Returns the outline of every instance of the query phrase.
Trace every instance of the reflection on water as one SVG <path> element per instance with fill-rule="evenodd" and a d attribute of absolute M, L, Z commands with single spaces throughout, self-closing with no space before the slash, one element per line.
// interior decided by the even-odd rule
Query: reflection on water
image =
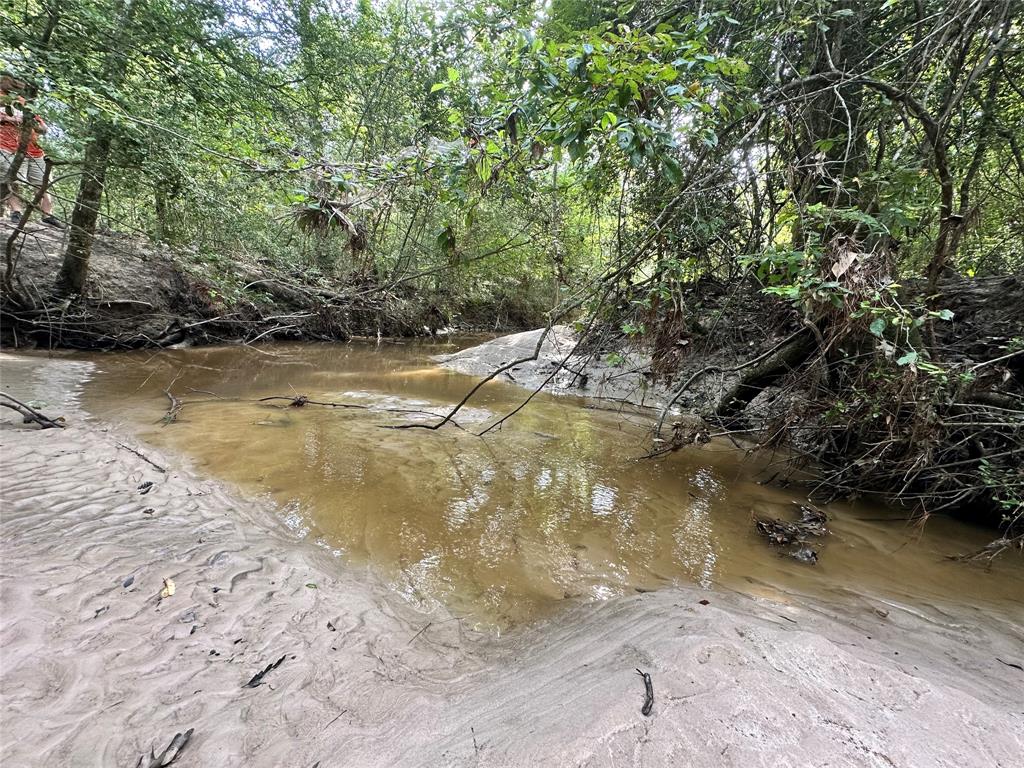
<path fill-rule="evenodd" d="M 816 567 L 780 557 L 753 534 L 752 513 L 786 516 L 799 495 L 755 482 L 778 470 L 770 456 L 747 457 L 729 444 L 714 444 L 656 462 L 636 460 L 646 450 L 647 428 L 637 417 L 584 408 L 581 400 L 541 396 L 500 429 L 482 439 L 457 428 L 392 430 L 381 427 L 428 421 L 462 397 L 475 380 L 432 366 L 429 355 L 448 350 L 424 344 L 371 346 L 353 345 L 278 345 L 262 348 L 229 347 L 98 356 L 99 373 L 86 389 L 85 406 L 104 419 L 125 422 L 154 443 L 182 451 L 208 472 L 275 499 L 291 527 L 352 562 L 370 564 L 400 595 L 428 607 L 440 603 L 483 624 L 507 626 L 550 611 L 567 598 L 598 599 L 685 582 L 761 591 L 838 592 L 848 588 L 910 599 L 960 596 L 1001 609 L 1015 609 L 1024 589 L 1020 559 L 1009 558 L 989 572 L 949 562 L 944 556 L 981 547 L 992 535 L 949 520 L 933 519 L 922 532 L 894 519 L 894 513 L 865 504 L 831 506 L 832 530 Z M 478 427 L 520 403 L 524 391 L 497 381 L 488 385 L 456 419 L 463 428 Z M 353 404 L 361 408 L 287 407 L 283 401 L 255 402 L 259 397 L 301 395 L 313 400 Z M 168 402 L 163 390 L 173 383 L 173 393 L 187 403 L 175 424 L 160 424 Z"/>

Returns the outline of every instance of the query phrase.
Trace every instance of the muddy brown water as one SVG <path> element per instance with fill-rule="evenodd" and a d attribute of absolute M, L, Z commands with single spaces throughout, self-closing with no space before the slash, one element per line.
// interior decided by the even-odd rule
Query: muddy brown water
<path fill-rule="evenodd" d="M 638 460 L 649 445 L 649 424 L 643 417 L 590 408 L 585 400 L 542 394 L 501 428 L 482 439 L 452 426 L 436 431 L 383 427 L 435 421 L 477 381 L 436 366 L 430 356 L 456 349 L 454 343 L 417 344 L 277 344 L 256 348 L 235 346 L 92 356 L 99 369 L 85 388 L 84 405 L 95 416 L 129 427 L 152 444 L 186 454 L 200 470 L 272 500 L 289 526 L 352 565 L 369 567 L 403 598 L 429 609 L 440 606 L 483 627 L 503 629 L 552 613 L 567 600 L 598 600 L 687 582 L 785 598 L 803 594 L 840 598 L 856 593 L 881 602 L 965 602 L 1020 616 L 1024 571 L 1020 557 L 1004 557 L 989 570 L 948 560 L 947 556 L 973 551 L 993 539 L 992 532 L 936 516 L 923 528 L 905 523 L 900 512 L 864 502 L 828 505 L 831 534 L 823 541 L 817 566 L 783 557 L 754 533 L 752 515 L 793 516 L 800 492 L 757 483 L 783 468 L 772 455 L 749 455 L 722 440 L 656 461 Z M 520 404 L 526 392 L 507 382 L 488 384 L 456 419 L 465 429 L 477 428 Z M 257 402 L 258 398 L 299 396 L 361 408 L 288 407 L 285 400 Z M 168 387 L 185 404 L 174 423 L 164 424 Z"/>

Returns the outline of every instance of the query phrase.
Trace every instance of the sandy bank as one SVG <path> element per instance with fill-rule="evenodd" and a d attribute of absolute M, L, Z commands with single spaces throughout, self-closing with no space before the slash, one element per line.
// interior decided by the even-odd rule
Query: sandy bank
<path fill-rule="evenodd" d="M 617 357 L 595 353 L 573 354 L 576 337 L 571 328 L 561 325 L 552 327 L 535 360 L 524 362 L 501 374 L 498 380 L 515 383 L 527 389 L 539 388 L 565 360 L 565 365 L 545 387 L 545 391 L 557 394 L 569 394 L 601 399 L 608 399 L 643 407 L 660 408 L 671 399 L 673 393 L 663 385 L 652 382 L 644 373 L 650 367 L 650 358 L 634 350 L 622 350 Z M 436 356 L 435 360 L 450 369 L 472 376 L 485 376 L 509 362 L 532 357 L 544 329 L 537 329 L 503 336 L 454 353 Z"/>
<path fill-rule="evenodd" d="M 419 614 L 381 588 L 372 575 L 292 537 L 273 511 L 180 468 L 176 460 L 84 419 L 72 395 L 88 369 L 78 362 L 0 359 L 4 387 L 20 398 L 45 401 L 48 416 L 66 415 L 68 429 L 38 431 L 5 412 L 0 420 L 2 667 L 3 766 L 135 766 L 143 753 L 160 752 L 177 732 L 195 729 L 176 766 L 570 766 L 675 765 L 1012 766 L 1024 755 L 1023 673 L 1005 663 L 1024 664 L 1022 617 L 1002 617 L 971 607 L 898 606 L 865 599 L 844 607 L 677 588 L 594 604 L 573 604 L 549 621 L 499 638 L 474 635 L 449 616 Z M 643 687 L 633 668 L 651 672 L 656 696 L 652 717 L 642 717 Z M 243 687 L 254 675 L 284 657 L 258 688 Z M 175 581 L 175 595 L 158 599 L 166 577 Z"/>

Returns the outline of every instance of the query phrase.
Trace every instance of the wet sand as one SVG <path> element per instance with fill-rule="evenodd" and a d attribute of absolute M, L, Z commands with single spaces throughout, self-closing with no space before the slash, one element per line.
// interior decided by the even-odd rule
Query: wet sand
<path fill-rule="evenodd" d="M 882 604 L 867 597 L 839 605 L 799 598 L 756 599 L 727 591 L 679 587 L 571 607 L 540 623 L 499 636 L 474 633 L 440 610 L 426 615 L 394 597 L 366 568 L 353 568 L 290 533 L 273 509 L 186 470 L 183 462 L 103 426 L 85 423 L 71 393 L 87 371 L 80 362 L 2 359 L 4 385 L 20 383 L 15 397 L 45 401 L 47 415 L 68 417 L 68 429 L 40 431 L 5 411 L 0 422 L 0 557 L 2 761 L 3 766 L 132 766 L 153 747 L 158 754 L 178 731 L 195 730 L 175 766 L 557 766 L 685 765 L 1012 766 L 1024 757 L 1024 672 L 1008 664 L 1024 664 L 1024 619 L 969 606 Z M 650 717 L 640 714 L 644 689 L 635 667 L 652 673 L 656 704 Z M 258 688 L 243 687 L 258 671 L 285 657 Z M 166 578 L 175 582 L 174 595 L 159 599 Z M 133 451 L 166 469 L 163 473 Z"/>

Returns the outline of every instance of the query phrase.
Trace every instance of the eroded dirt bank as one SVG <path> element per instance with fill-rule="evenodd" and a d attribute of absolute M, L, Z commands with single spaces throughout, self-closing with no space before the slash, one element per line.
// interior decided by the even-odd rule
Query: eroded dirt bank
<path fill-rule="evenodd" d="M 378 282 L 358 275 L 321 275 L 297 265 L 288 271 L 270 266 L 265 260 L 218 257 L 174 250 L 141 237 L 111 232 L 96 234 L 86 292 L 75 299 L 51 295 L 62 261 L 67 231 L 31 222 L 19 237 L 12 290 L 0 292 L 0 339 L 10 348 L 44 348 L 117 349 L 279 339 L 344 340 L 354 336 L 418 336 L 454 324 L 467 328 L 522 328 L 538 323 L 542 312 L 523 301 L 508 306 L 467 300 L 446 303 L 407 284 Z M 6 243 L 13 231 L 11 223 L 0 220 L 0 242 Z"/>
<path fill-rule="evenodd" d="M 195 730 L 175 766 L 664 765 L 1011 766 L 1024 754 L 1024 717 L 1019 696 L 1024 639 L 1021 619 L 967 606 L 893 605 L 868 598 L 840 607 L 776 595 L 757 600 L 727 592 L 677 588 L 599 603 L 571 605 L 553 619 L 497 638 L 470 633 L 453 616 L 418 613 L 381 588 L 372 575 L 292 538 L 272 510 L 180 468 L 179 461 L 83 419 L 72 393 L 89 368 L 79 362 L 4 359 L 0 363 L 5 389 L 69 420 L 68 429 L 38 431 L 5 412 L 0 423 L 0 477 L 2 481 L 2 689 L 4 766 L 134 766 L 152 747 L 159 754 L 176 733 Z M 644 689 L 635 667 L 651 672 L 656 699 L 651 717 L 640 715 Z M 254 675 L 284 657 L 257 688 L 244 687 Z M 174 595 L 158 599 L 166 577 L 175 582 Z"/>

